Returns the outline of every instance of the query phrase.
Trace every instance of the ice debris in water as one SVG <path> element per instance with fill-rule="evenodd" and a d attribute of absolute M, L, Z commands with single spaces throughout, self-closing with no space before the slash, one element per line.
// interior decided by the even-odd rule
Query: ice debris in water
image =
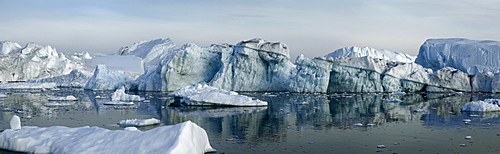
<path fill-rule="evenodd" d="M 472 139 L 472 137 L 470 136 L 465 136 L 464 139 Z"/>
<path fill-rule="evenodd" d="M 70 95 L 65 97 L 59 97 L 47 99 L 50 101 L 75 101 L 79 100 L 74 96 Z"/>
<path fill-rule="evenodd" d="M 123 126 L 140 126 L 155 125 L 160 123 L 161 121 L 157 119 L 153 118 L 149 119 L 131 119 L 121 120 L 118 124 L 118 125 Z"/>
<path fill-rule="evenodd" d="M 496 111 L 500 111 L 500 99 L 486 99 L 483 101 L 475 101 L 469 102 L 464 105 L 460 108 L 462 112 L 463 111 L 468 111 L 481 112 Z"/>

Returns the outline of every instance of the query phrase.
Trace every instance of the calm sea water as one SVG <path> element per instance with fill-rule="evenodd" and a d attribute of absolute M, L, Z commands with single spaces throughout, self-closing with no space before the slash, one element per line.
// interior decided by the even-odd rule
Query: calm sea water
<path fill-rule="evenodd" d="M 206 130 L 212 146 L 219 151 L 215 153 L 383 153 L 500 153 L 498 142 L 500 138 L 500 112 L 482 113 L 460 112 L 460 107 L 467 102 L 492 98 L 500 98 L 500 95 L 490 94 L 472 94 L 430 93 L 396 94 L 379 93 L 359 94 L 350 93 L 332 94 L 265 93 L 241 93 L 270 103 L 268 107 L 216 107 L 169 106 L 171 100 L 165 93 L 127 92 L 147 98 L 147 102 L 135 102 L 135 106 L 107 106 L 102 103 L 109 101 L 112 91 L 86 91 L 75 89 L 61 89 L 59 90 L 33 91 L 0 91 L 10 97 L 0 99 L 0 130 L 9 129 L 9 118 L 14 114 L 20 115 L 24 126 L 37 126 L 41 127 L 58 126 L 78 127 L 83 126 L 96 126 L 114 130 L 123 128 L 117 125 L 120 120 L 154 118 L 161 119 L 162 125 L 142 127 L 138 129 L 145 131 L 159 126 L 175 124 L 190 120 Z M 48 98 L 71 95 L 80 99 L 76 101 L 60 102 L 61 106 L 50 106 Z M 463 119 L 471 119 L 469 123 L 464 123 Z M 105 97 L 96 100 L 96 96 Z M 470 135 L 473 139 L 464 139 Z M 382 145 L 386 148 L 377 148 Z"/>

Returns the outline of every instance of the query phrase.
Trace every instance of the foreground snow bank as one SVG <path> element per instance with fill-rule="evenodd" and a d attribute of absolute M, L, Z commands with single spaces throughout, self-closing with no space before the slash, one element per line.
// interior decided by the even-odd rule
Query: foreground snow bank
<path fill-rule="evenodd" d="M 97 127 L 84 127 L 72 128 L 60 126 L 41 128 L 33 126 L 26 126 L 16 131 L 8 129 L 0 134 L 0 148 L 14 151 L 18 151 L 32 153 L 160 153 L 204 153 L 216 150 L 211 147 L 205 130 L 194 123 L 189 121 L 169 126 L 164 126 L 143 132 L 141 131 L 109 130 Z"/>
<path fill-rule="evenodd" d="M 183 98 L 179 101 L 188 105 L 212 105 L 235 106 L 265 106 L 269 104 L 264 101 L 258 100 L 254 100 L 250 97 L 244 96 L 232 91 L 221 90 L 217 88 L 206 85 L 196 84 L 197 85 L 183 87 L 169 94 L 171 96 Z"/>
<path fill-rule="evenodd" d="M 121 120 L 118 124 L 118 125 L 123 126 L 140 126 L 155 125 L 160 123 L 161 121 L 157 119 L 153 118 L 149 119 L 131 119 Z"/>
<path fill-rule="evenodd" d="M 465 105 L 461 107 L 461 111 L 477 111 L 481 112 L 496 111 L 500 111 L 500 99 L 487 99 L 483 101 L 475 101 L 467 103 Z"/>

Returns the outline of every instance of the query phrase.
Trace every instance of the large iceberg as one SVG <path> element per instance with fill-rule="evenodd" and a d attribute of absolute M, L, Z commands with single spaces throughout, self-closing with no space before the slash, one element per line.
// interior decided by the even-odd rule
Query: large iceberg
<path fill-rule="evenodd" d="M 77 58 L 68 57 L 64 54 L 57 52 L 56 49 L 50 46 L 44 46 L 31 42 L 27 44 L 23 49 L 17 43 L 6 41 L 0 42 L 0 62 L 0 81 L 25 81 L 29 79 L 39 79 L 61 75 L 70 73 L 74 69 L 84 68 L 81 63 L 83 57 L 74 56 Z"/>
<path fill-rule="evenodd" d="M 123 74 L 116 71 L 108 70 L 106 66 L 107 65 L 97 65 L 95 72 L 94 70 L 94 75 L 90 78 L 84 87 L 84 89 L 97 90 L 113 90 L 118 89 L 118 88 L 123 86 L 130 88 L 133 84 L 130 83 L 134 80 L 132 78 L 128 77 Z"/>
<path fill-rule="evenodd" d="M 215 151 L 210 144 L 205 130 L 194 123 L 188 121 L 180 124 L 159 127 L 151 130 L 145 131 L 109 130 L 97 127 L 82 127 L 72 128 L 60 126 L 46 127 L 46 128 L 31 126 L 24 126 L 17 130 L 8 129 L 0 133 L 0 148 L 15 151 L 31 153 L 159 153 L 202 153 Z"/>
<path fill-rule="evenodd" d="M 420 48 L 419 53 L 415 62 L 427 68 L 431 68 L 435 71 L 445 67 L 451 67 L 471 75 L 490 72 L 495 73 L 500 73 L 500 42 L 496 41 L 482 40 L 471 40 L 459 38 L 450 38 L 448 39 L 428 39 Z"/>

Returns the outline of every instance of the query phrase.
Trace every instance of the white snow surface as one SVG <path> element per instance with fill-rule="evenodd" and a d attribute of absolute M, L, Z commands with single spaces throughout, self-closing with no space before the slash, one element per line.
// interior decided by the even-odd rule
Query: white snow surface
<path fill-rule="evenodd" d="M 331 57 L 335 59 L 338 58 L 344 57 L 351 58 L 355 58 L 368 56 L 369 57 L 383 59 L 395 62 L 413 63 L 415 61 L 416 57 L 411 55 L 397 52 L 393 52 L 388 50 L 382 49 L 376 49 L 369 47 L 360 47 L 352 46 L 350 47 L 346 47 L 339 49 L 338 49 L 333 52 L 326 55 L 325 56 L 326 58 Z"/>
<path fill-rule="evenodd" d="M 74 96 L 70 95 L 66 96 L 53 98 L 47 99 L 50 101 L 75 101 L 79 100 Z"/>
<path fill-rule="evenodd" d="M 475 101 L 469 102 L 464 105 L 461 107 L 461 111 L 472 111 L 483 112 L 496 111 L 500 111 L 500 99 L 486 99 L 483 101 Z"/>
<path fill-rule="evenodd" d="M 125 92 L 125 88 L 122 86 L 113 93 L 111 99 L 112 97 L 112 101 L 140 101 L 144 100 L 140 98 L 141 97 L 137 95 L 133 95 L 127 94 Z"/>
<path fill-rule="evenodd" d="M 82 127 L 72 128 L 61 126 L 46 127 L 24 126 L 19 130 L 15 131 L 10 128 L 0 133 L 0 148 L 16 151 L 31 153 L 160 153 L 194 153 L 201 154 L 207 152 L 215 151 L 210 144 L 205 130 L 189 120 L 175 125 L 164 126 L 145 131 L 109 130 L 97 127 Z"/>
<path fill-rule="evenodd" d="M 181 103 L 185 103 L 188 105 L 212 105 L 235 106 L 265 106 L 269 104 L 266 101 L 256 100 L 246 96 L 240 95 L 236 92 L 223 90 L 203 84 L 195 84 L 197 85 L 183 87 L 169 94 L 171 96 L 178 97 L 182 97 Z"/>
<path fill-rule="evenodd" d="M 435 71 L 445 67 L 452 67 L 460 70 L 470 75 L 475 75 L 473 74 L 491 72 L 495 74 L 500 72 L 500 42 L 487 40 L 472 40 L 460 38 L 449 38 L 447 39 L 428 39 L 420 48 L 419 53 L 415 62 L 427 68 L 431 68 Z"/>
<path fill-rule="evenodd" d="M 121 120 L 118 124 L 118 125 L 123 126 L 144 126 L 160 124 L 161 122 L 160 120 L 153 118 L 149 119 L 131 119 Z"/>

